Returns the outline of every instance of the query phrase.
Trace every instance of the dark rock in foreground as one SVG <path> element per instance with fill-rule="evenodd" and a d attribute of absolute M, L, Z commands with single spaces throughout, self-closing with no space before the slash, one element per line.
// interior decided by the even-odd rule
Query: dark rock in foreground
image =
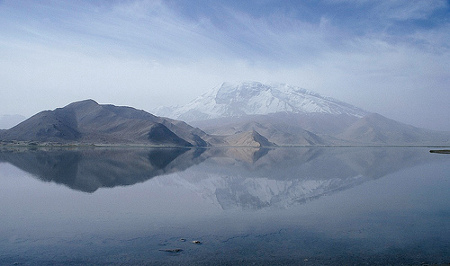
<path fill-rule="evenodd" d="M 445 154 L 450 154 L 450 150 L 430 150 L 430 153 L 434 153 Z"/>

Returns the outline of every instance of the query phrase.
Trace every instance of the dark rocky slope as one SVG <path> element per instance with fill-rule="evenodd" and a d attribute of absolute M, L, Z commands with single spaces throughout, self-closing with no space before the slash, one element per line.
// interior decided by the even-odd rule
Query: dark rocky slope
<path fill-rule="evenodd" d="M 0 132 L 0 139 L 4 141 L 26 141 L 72 143 L 85 143 L 118 144 L 123 143 L 157 145 L 178 146 L 207 146 L 209 136 L 201 130 L 194 128 L 183 122 L 155 116 L 144 111 L 128 107 L 109 105 L 101 105 L 91 99 L 73 103 L 61 108 L 50 111 L 44 111 L 37 114 L 14 127 L 8 130 Z"/>

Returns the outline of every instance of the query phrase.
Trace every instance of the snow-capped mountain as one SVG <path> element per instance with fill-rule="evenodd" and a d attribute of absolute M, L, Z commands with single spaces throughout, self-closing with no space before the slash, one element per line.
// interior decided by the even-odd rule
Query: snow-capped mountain
<path fill-rule="evenodd" d="M 325 97 L 313 92 L 297 87 L 292 86 L 285 84 L 276 84 L 268 85 L 257 82 L 244 82 L 239 84 L 224 83 L 192 101 L 184 106 L 170 107 L 161 107 L 154 111 L 156 115 L 187 121 L 194 121 L 227 117 L 238 117 L 246 115 L 262 115 L 281 112 L 298 113 L 315 113 L 338 114 L 345 114 L 357 117 L 361 117 L 368 114 L 366 111 L 351 105 L 329 97 Z"/>

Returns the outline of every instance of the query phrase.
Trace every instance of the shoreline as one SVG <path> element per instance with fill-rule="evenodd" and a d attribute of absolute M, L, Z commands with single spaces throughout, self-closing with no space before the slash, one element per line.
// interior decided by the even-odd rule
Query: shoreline
<path fill-rule="evenodd" d="M 5 150 L 19 148 L 31 150 L 55 148 L 68 149 L 75 149 L 82 148 L 80 149 L 113 148 L 125 149 L 156 148 L 180 148 L 191 149 L 193 148 L 198 149 L 221 148 L 250 148 L 263 149 L 286 148 L 409 148 L 407 147 L 416 148 L 434 148 L 429 151 L 431 153 L 450 154 L 450 146 L 446 145 L 427 144 L 419 145 L 288 145 L 266 146 L 251 146 L 221 145 L 199 146 L 186 146 L 164 145 L 159 145 L 139 143 L 71 143 L 49 142 L 25 141 L 0 141 L 0 150 Z"/>

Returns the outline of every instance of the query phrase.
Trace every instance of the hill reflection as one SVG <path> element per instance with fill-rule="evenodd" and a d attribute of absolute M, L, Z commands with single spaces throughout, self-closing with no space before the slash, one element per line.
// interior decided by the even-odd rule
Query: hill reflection
<path fill-rule="evenodd" d="M 53 182 L 65 185 L 72 189 L 91 193 L 102 187 L 107 187 L 126 186 L 146 181 L 156 176 L 163 175 L 183 170 L 206 159 L 201 156 L 204 150 L 200 150 L 179 148 L 165 148 L 148 150 L 132 149 L 92 149 L 70 150 L 50 150 L 48 151 L 38 150 L 14 152 L 0 152 L 0 161 L 8 162 L 46 182 Z"/>
<path fill-rule="evenodd" d="M 156 149 L 101 149 L 4 151 L 0 152 L 0 162 L 8 162 L 44 181 L 62 184 L 72 189 L 91 193 L 102 187 L 128 186 L 160 176 L 152 181 L 161 186 L 180 186 L 199 194 L 224 209 L 240 208 L 249 209 L 257 209 L 271 207 L 284 208 L 352 187 L 372 179 L 376 179 L 405 168 L 441 158 L 431 155 L 424 148 L 284 148 L 262 149 L 247 148 L 209 149 L 172 148 Z M 167 176 L 163 176 L 172 173 L 178 174 Z"/>

